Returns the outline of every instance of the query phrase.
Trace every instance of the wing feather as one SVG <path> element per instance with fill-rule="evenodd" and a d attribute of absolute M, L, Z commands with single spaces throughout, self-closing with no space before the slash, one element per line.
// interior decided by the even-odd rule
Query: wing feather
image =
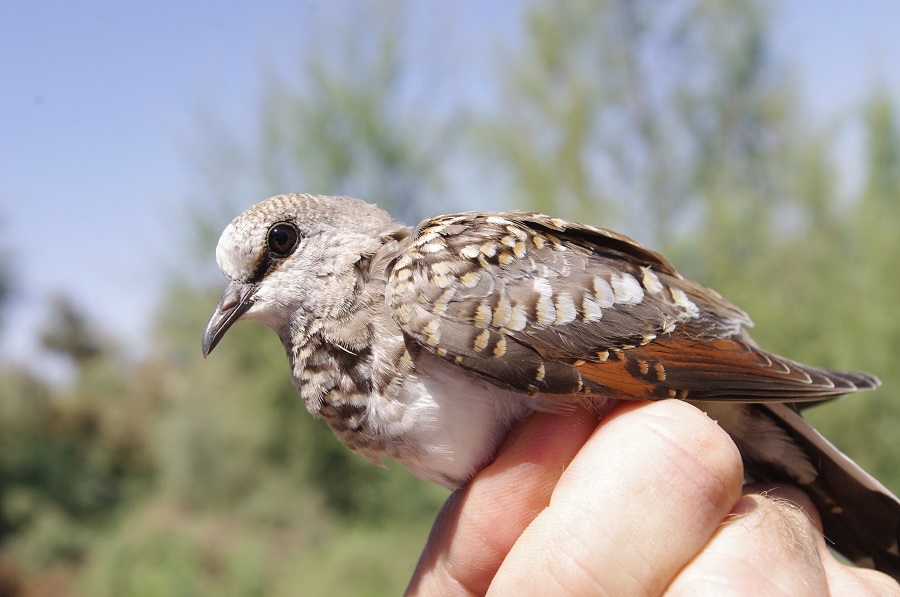
<path fill-rule="evenodd" d="M 681 276 L 664 257 L 613 231 L 577 224 L 531 212 L 462 213 L 424 221 L 413 233 L 406 248 L 391 267 L 386 299 L 407 338 L 495 383 L 533 394 L 605 394 L 630 399 L 684 398 L 758 400 L 811 400 L 878 386 L 878 380 L 867 374 L 835 372 L 800 364 L 760 350 L 743 330 L 752 323 L 745 313 L 713 291 Z"/>

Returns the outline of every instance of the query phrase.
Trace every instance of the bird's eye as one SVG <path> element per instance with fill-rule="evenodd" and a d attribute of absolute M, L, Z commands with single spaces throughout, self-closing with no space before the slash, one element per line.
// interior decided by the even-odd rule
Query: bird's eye
<path fill-rule="evenodd" d="M 290 254 L 297 246 L 299 237 L 298 232 L 295 226 L 289 223 L 278 223 L 271 228 L 268 233 L 267 243 L 269 251 L 277 256 L 284 257 Z"/>

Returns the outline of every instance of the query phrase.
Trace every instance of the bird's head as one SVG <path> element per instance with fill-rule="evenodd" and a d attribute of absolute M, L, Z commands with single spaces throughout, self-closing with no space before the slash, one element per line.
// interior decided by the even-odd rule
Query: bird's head
<path fill-rule="evenodd" d="M 251 207 L 232 221 L 221 234 L 216 251 L 218 265 L 227 278 L 228 284 L 204 331 L 202 345 L 204 357 L 210 353 L 233 323 L 241 319 L 256 320 L 276 331 L 284 343 L 315 330 L 317 320 L 339 317 L 352 307 L 352 299 L 365 272 L 358 271 L 360 262 L 380 248 L 385 238 L 402 227 L 385 212 L 372 205 L 351 198 L 293 194 L 270 197 Z"/>

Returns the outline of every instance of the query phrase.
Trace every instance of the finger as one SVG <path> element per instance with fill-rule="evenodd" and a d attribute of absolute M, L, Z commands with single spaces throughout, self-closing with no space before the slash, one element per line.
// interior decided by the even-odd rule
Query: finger
<path fill-rule="evenodd" d="M 491 590 L 497 594 L 514 594 L 525 585 L 536 594 L 601 594 L 620 595 L 661 594 L 674 576 L 703 547 L 740 497 L 743 471 L 739 453 L 728 435 L 702 412 L 686 403 L 668 400 L 654 403 L 630 404 L 619 407 L 607 416 L 561 477 L 549 505 L 525 531 L 500 568 Z"/>
<path fill-rule="evenodd" d="M 825 567 L 828 579 L 830 594 L 836 596 L 850 595 L 859 596 L 868 595 L 874 597 L 900 597 L 900 583 L 886 574 L 873 569 L 857 568 L 841 564 L 829 554 L 829 558 L 826 562 Z"/>
<path fill-rule="evenodd" d="M 820 547 L 824 548 L 820 533 L 811 520 L 807 511 L 788 499 L 775 496 L 771 494 L 750 494 L 744 495 L 706 546 L 682 571 L 670 586 L 666 594 L 671 596 L 704 594 L 735 595 L 755 594 L 764 595 L 818 596 L 827 595 L 829 589 Z M 801 494 L 791 497 L 802 502 L 809 501 Z M 780 489 L 780 494 L 791 493 Z"/>
<path fill-rule="evenodd" d="M 821 521 L 812 501 L 799 489 L 790 486 L 768 487 L 756 485 L 745 488 L 747 493 L 706 547 L 682 572 L 669 587 L 666 596 L 706 594 L 729 595 L 764 594 L 800 596 L 841 595 L 900 595 L 900 586 L 888 576 L 879 572 L 846 565 L 838 561 L 827 548 L 821 530 Z"/>
<path fill-rule="evenodd" d="M 483 470 L 463 489 L 451 495 L 435 522 L 427 544 L 408 589 L 407 594 L 484 595 L 501 563 L 518 537 L 538 513 L 544 509 L 561 474 L 598 424 L 596 416 L 581 411 L 563 415 L 536 413 L 514 430 L 501 448 L 495 461 Z"/>
<path fill-rule="evenodd" d="M 785 484 L 773 485 L 769 483 L 751 483 L 744 486 L 743 491 L 744 495 L 753 494 L 757 494 L 772 498 L 777 498 L 789 502 L 785 505 L 792 505 L 798 508 L 805 513 L 809 521 L 821 536 L 823 529 L 821 518 L 817 509 L 814 503 L 805 492 L 794 486 Z"/>
<path fill-rule="evenodd" d="M 900 584 L 889 576 L 881 572 L 844 563 L 836 558 L 828 548 L 826 538 L 822 533 L 822 522 L 814 504 L 807 494 L 793 486 L 778 486 L 774 487 L 758 484 L 745 486 L 745 492 L 753 491 L 771 497 L 781 498 L 800 508 L 807 516 L 814 529 L 813 533 L 819 557 L 825 572 L 830 595 L 870 595 L 883 597 L 889 595 L 900 596 Z"/>

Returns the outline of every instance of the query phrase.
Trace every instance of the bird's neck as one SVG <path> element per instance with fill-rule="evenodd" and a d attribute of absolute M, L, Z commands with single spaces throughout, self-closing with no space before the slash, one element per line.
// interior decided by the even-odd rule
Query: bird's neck
<path fill-rule="evenodd" d="M 357 285 L 338 311 L 340 316 L 308 319 L 299 314 L 290 329 L 281 334 L 290 362 L 295 384 L 310 413 L 325 419 L 336 431 L 348 425 L 355 428 L 364 424 L 365 406 L 371 399 L 390 398 L 396 384 L 411 367 L 404 367 L 400 361 L 406 350 L 402 332 L 388 312 L 384 300 L 386 277 L 384 273 L 385 253 L 394 247 L 384 246 L 383 250 L 357 263 Z"/>

